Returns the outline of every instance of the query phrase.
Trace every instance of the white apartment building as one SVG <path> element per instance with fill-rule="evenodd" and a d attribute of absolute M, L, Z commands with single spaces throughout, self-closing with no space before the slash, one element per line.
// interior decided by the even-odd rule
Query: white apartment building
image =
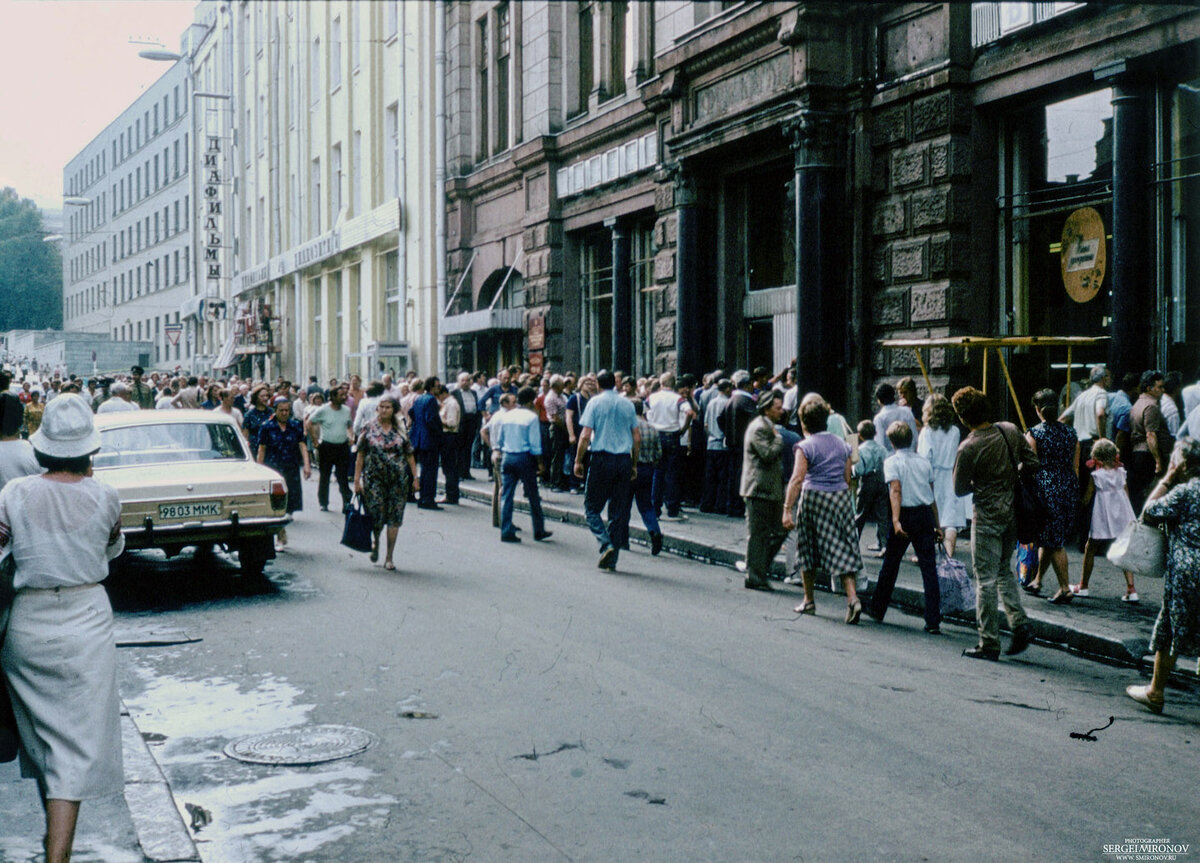
<path fill-rule="evenodd" d="M 65 330 L 108 334 L 116 341 L 153 343 L 152 352 L 141 358 L 148 367 L 167 369 L 191 367 L 194 349 L 181 322 L 181 306 L 192 294 L 191 284 L 195 263 L 191 235 L 192 182 L 189 85 L 185 62 L 176 62 L 64 168 L 64 188 L 67 204 L 63 221 L 63 313 Z"/>
<path fill-rule="evenodd" d="M 212 156 L 213 192 L 227 204 L 213 227 L 216 246 L 231 253 L 231 279 L 209 286 L 228 292 L 229 327 L 212 325 L 204 343 L 213 347 L 213 367 L 258 376 L 377 376 L 383 371 L 433 373 L 436 369 L 437 274 L 434 230 L 442 199 L 435 182 L 434 33 L 438 4 L 387 2 L 251 2 L 218 7 L 214 48 L 196 58 L 196 87 L 231 99 L 212 99 L 212 121 L 229 120 L 224 149 L 207 153 L 209 137 L 197 141 L 200 161 Z M 198 19 L 217 3 L 199 5 Z"/>

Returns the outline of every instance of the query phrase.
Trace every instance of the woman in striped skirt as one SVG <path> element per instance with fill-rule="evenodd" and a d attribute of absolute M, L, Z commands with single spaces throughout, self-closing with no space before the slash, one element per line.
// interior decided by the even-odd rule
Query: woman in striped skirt
<path fill-rule="evenodd" d="M 816 614 L 813 587 L 818 573 L 840 576 L 847 596 L 846 624 L 858 624 L 862 607 L 856 591 L 856 575 L 863 568 L 854 521 L 854 503 L 849 489 L 851 446 L 842 438 L 825 430 L 831 408 L 820 395 L 810 394 L 800 405 L 800 418 L 805 437 L 795 448 L 794 469 L 788 485 L 783 518 L 784 527 L 790 530 L 799 523 L 798 555 L 802 574 L 804 601 L 794 609 L 797 614 Z M 796 514 L 797 499 L 799 503 L 798 518 Z"/>

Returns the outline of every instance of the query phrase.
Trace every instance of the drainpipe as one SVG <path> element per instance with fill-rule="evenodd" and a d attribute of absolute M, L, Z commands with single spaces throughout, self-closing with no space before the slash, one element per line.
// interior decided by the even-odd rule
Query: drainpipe
<path fill-rule="evenodd" d="M 407 99 L 406 48 L 405 4 L 400 4 L 399 36 L 400 58 L 399 68 L 400 82 L 400 100 L 397 113 L 397 135 L 398 139 L 397 154 L 398 227 L 397 304 L 398 317 L 397 338 L 400 342 L 407 342 L 409 337 L 407 325 L 407 237 L 405 227 L 408 214 L 405 204 L 406 200 Z M 386 322 L 383 331 L 386 338 Z M 387 305 L 385 296 L 385 317 Z"/>
<path fill-rule="evenodd" d="M 445 84 L 446 63 L 445 42 L 446 13 L 444 0 L 437 0 L 435 7 L 434 45 L 435 55 L 434 93 L 435 113 L 435 187 L 434 199 L 436 203 L 435 218 L 435 249 L 437 336 L 437 367 L 442 380 L 446 380 L 446 343 L 443 325 L 446 301 L 446 204 L 445 195 L 446 173 L 446 127 Z"/>

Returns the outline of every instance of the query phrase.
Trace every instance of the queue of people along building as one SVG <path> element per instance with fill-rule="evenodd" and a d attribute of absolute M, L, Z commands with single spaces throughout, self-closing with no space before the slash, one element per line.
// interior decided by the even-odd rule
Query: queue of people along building
<path fill-rule="evenodd" d="M 634 375 L 797 364 L 800 384 L 859 414 L 869 409 L 875 382 L 920 372 L 915 352 L 881 348 L 882 338 L 1021 335 L 1109 337 L 1073 353 L 1077 379 L 1097 361 L 1123 372 L 1200 366 L 1199 196 L 1200 12 L 1191 6 L 1054 3 L 526 2 L 230 3 L 203 0 L 160 89 L 134 103 L 64 170 L 65 192 L 83 203 L 70 212 L 64 255 L 65 326 L 152 344 L 149 367 L 297 379 L 522 367 L 534 372 L 616 368 Z M 1003 369 L 961 349 L 939 347 L 926 353 L 929 386 L 944 393 L 968 383 L 1004 390 Z M 1018 401 L 1067 379 L 1059 355 L 1011 348 L 1006 354 Z"/>

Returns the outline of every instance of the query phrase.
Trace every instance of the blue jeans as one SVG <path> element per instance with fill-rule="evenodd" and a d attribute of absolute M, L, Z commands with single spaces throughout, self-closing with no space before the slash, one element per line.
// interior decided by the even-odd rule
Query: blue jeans
<path fill-rule="evenodd" d="M 501 536 L 508 538 L 515 536 L 512 520 L 515 490 L 518 480 L 522 483 L 525 495 L 530 505 L 534 534 L 536 538 L 545 532 L 543 515 L 537 481 L 537 458 L 529 453 L 505 453 L 501 467 L 502 485 L 501 490 Z"/>
<path fill-rule="evenodd" d="M 661 457 L 654 469 L 652 496 L 656 515 L 661 516 L 664 502 L 669 516 L 679 516 L 682 499 L 679 478 L 679 471 L 684 450 L 680 445 L 678 433 L 669 433 L 659 432 L 659 440 L 662 452 Z"/>
<path fill-rule="evenodd" d="M 615 454 L 603 452 L 591 452 L 585 487 L 584 506 L 587 523 L 600 545 L 602 552 L 610 547 L 619 550 L 627 544 L 632 488 L 631 477 L 632 463 L 630 454 Z M 608 524 L 606 528 L 602 515 L 607 504 Z"/>
<path fill-rule="evenodd" d="M 653 505 L 652 494 L 654 475 L 654 465 L 647 463 L 638 463 L 638 474 L 633 484 L 633 494 L 636 505 L 646 530 L 652 534 L 661 532 L 657 514 Z"/>

